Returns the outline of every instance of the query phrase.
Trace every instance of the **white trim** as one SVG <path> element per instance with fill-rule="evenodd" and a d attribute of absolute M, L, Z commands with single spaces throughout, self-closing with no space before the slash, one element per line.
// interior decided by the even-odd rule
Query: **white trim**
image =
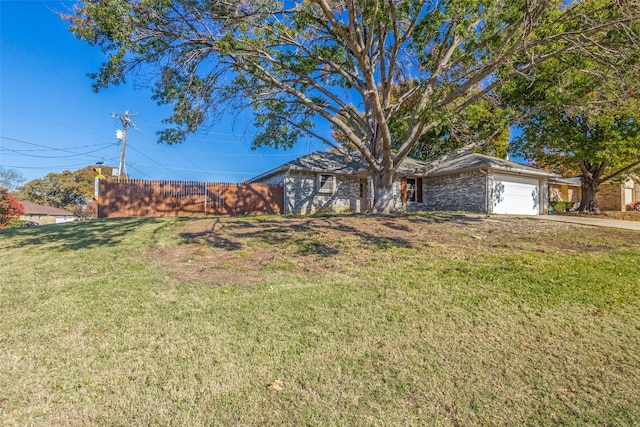
<path fill-rule="evenodd" d="M 320 194 L 334 194 L 336 190 L 337 185 L 336 184 L 337 182 L 335 174 L 321 173 L 316 174 L 316 192 Z"/>

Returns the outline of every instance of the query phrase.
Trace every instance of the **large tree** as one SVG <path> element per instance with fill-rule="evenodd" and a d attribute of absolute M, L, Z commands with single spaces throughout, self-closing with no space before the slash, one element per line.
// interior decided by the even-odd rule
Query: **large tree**
<path fill-rule="evenodd" d="M 387 212 L 393 209 L 391 190 L 396 171 L 421 138 L 496 89 L 502 82 L 535 69 L 538 65 L 560 53 L 581 51 L 608 61 L 616 56 L 624 43 L 606 36 L 613 31 L 623 32 L 630 23 L 638 21 L 639 0 L 620 1 L 600 0 L 571 1 L 557 0 L 451 0 L 437 1 L 415 0 L 317 0 L 286 2 L 263 0 L 134 0 L 90 0 L 82 2 L 69 17 L 72 32 L 79 38 L 99 46 L 110 56 L 94 76 L 96 89 L 123 82 L 133 72 L 155 81 L 155 100 L 173 105 L 173 114 L 166 120 L 170 127 L 160 133 L 160 140 L 169 143 L 182 142 L 190 132 L 211 124 L 222 108 L 253 108 L 258 131 L 253 142 L 257 146 L 291 147 L 302 134 L 314 136 L 331 146 L 337 146 L 330 136 L 313 126 L 322 119 L 341 131 L 369 165 L 374 186 L 374 210 Z M 393 96 L 393 87 L 409 87 L 399 96 Z M 393 133 L 392 124 L 405 122 L 401 132 Z"/>
<path fill-rule="evenodd" d="M 505 101 L 511 104 L 520 113 L 522 134 L 513 141 L 513 149 L 518 154 L 565 176 L 580 176 L 582 195 L 579 212 L 599 212 L 596 194 L 601 183 L 637 168 L 640 164 L 640 50 L 636 49 L 635 55 L 630 55 L 615 67 L 597 62 L 588 57 L 560 56 L 538 68 L 535 80 L 519 77 L 502 87 Z"/>

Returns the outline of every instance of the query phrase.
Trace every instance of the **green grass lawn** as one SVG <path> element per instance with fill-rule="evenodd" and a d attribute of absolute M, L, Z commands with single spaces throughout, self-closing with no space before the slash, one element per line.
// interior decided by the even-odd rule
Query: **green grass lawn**
<path fill-rule="evenodd" d="M 410 242 L 388 236 L 396 223 L 393 217 L 338 217 L 325 220 L 333 226 L 321 229 L 295 218 L 224 219 L 215 236 L 180 231 L 198 222 L 191 219 L 113 219 L 1 231 L 0 241 L 0 425 L 283 425 L 356 426 L 383 425 L 639 425 L 640 411 L 640 233 L 615 231 L 521 219 L 503 220 L 498 224 L 429 216 L 399 217 L 423 237 Z M 514 227 L 545 229 L 544 233 L 513 233 Z"/>

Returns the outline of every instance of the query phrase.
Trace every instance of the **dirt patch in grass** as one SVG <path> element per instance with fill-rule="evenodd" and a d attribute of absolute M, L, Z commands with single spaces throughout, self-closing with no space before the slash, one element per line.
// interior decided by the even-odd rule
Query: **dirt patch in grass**
<path fill-rule="evenodd" d="M 205 281 L 212 286 L 246 286 L 264 282 L 284 274 L 302 276 L 320 276 L 345 273 L 362 268 L 362 263 L 393 262 L 382 255 L 386 249 L 394 248 L 404 250 L 409 254 L 419 252 L 427 256 L 446 256 L 456 260 L 472 259 L 481 255 L 505 253 L 516 250 L 536 252 L 597 252 L 640 247 L 640 234 L 623 230 L 588 227 L 589 233 L 581 225 L 541 221 L 525 218 L 453 214 L 431 214 L 427 215 L 363 215 L 308 217 L 274 217 L 254 219 L 212 218 L 191 221 L 177 231 L 185 244 L 165 249 L 157 249 L 147 252 L 145 256 L 170 269 L 175 277 L 186 283 Z"/>

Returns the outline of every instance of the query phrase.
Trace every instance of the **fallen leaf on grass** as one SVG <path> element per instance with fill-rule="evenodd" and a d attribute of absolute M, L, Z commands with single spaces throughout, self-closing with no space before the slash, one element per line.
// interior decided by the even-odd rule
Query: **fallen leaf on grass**
<path fill-rule="evenodd" d="M 269 391 L 282 391 L 283 389 L 283 381 L 279 379 L 273 381 L 266 386 Z"/>

